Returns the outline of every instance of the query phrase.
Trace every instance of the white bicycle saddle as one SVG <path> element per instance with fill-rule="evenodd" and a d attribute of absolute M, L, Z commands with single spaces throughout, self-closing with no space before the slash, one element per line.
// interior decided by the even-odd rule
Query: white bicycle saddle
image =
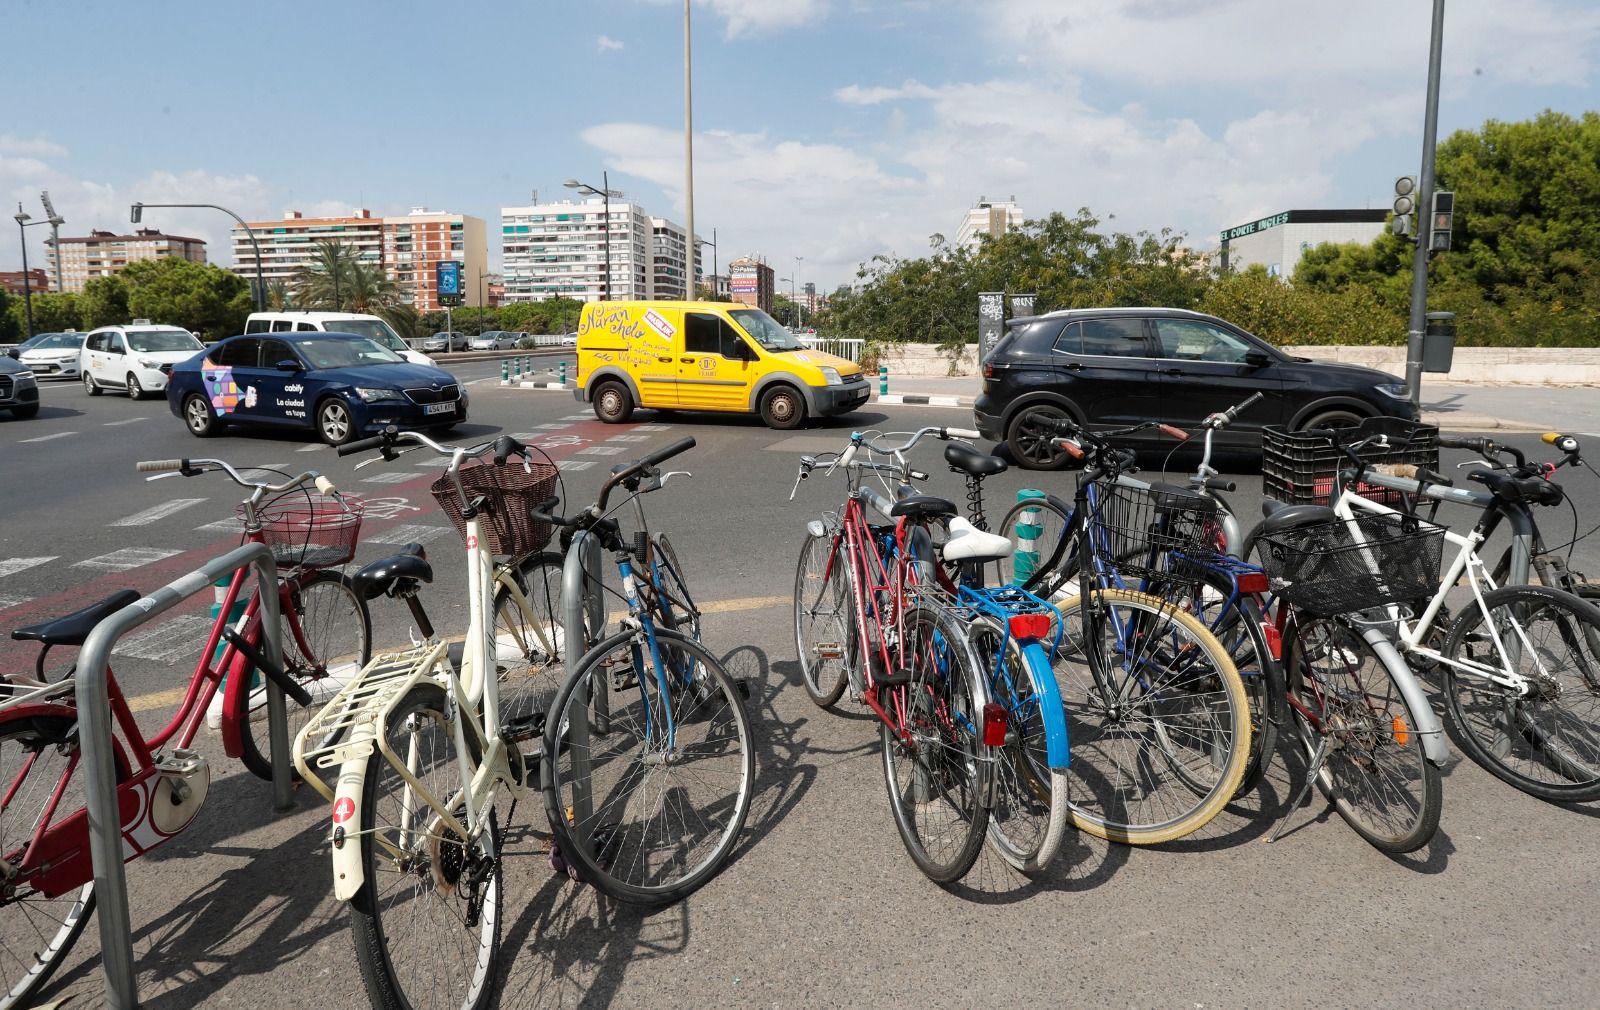
<path fill-rule="evenodd" d="M 952 561 L 1001 558 L 1009 556 L 1014 552 L 1015 544 L 1008 538 L 978 530 L 966 518 L 954 517 L 949 520 L 949 538 L 942 550 L 943 558 Z"/>

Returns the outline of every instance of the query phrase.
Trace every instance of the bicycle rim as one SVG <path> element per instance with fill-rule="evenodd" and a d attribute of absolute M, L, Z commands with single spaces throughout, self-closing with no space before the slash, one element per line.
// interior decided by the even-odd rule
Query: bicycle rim
<path fill-rule="evenodd" d="M 802 682 L 812 700 L 823 707 L 834 704 L 844 692 L 851 658 L 855 654 L 854 604 L 848 581 L 849 554 L 842 545 L 834 551 L 832 537 L 808 537 L 802 548 L 797 568 L 794 595 L 795 636 Z"/>
<path fill-rule="evenodd" d="M 660 568 L 660 583 L 656 590 L 660 596 L 657 609 L 660 625 L 684 634 L 698 642 L 701 638 L 701 619 L 695 611 L 679 559 L 666 534 L 660 533 L 652 537 Z M 671 610 L 670 623 L 666 611 L 669 606 Z"/>
<path fill-rule="evenodd" d="M 503 585 L 496 589 L 494 641 L 501 723 L 518 742 L 535 739 L 543 732 L 543 722 L 559 685 L 564 642 L 560 608 L 562 557 L 554 553 L 540 553 L 521 560 L 511 576 L 528 609 L 520 605 L 515 592 Z"/>

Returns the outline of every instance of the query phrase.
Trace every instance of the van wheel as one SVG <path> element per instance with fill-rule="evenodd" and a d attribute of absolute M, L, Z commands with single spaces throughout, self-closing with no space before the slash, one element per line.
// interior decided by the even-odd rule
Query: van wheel
<path fill-rule="evenodd" d="M 593 397 L 594 411 L 598 419 L 605 423 L 611 424 L 624 423 L 631 417 L 634 407 L 630 394 L 622 384 L 613 381 L 603 383 L 595 392 Z"/>
<path fill-rule="evenodd" d="M 191 394 L 184 400 L 183 417 L 186 427 L 197 437 L 204 438 L 214 436 L 221 426 L 209 403 L 199 394 Z"/>
<path fill-rule="evenodd" d="M 761 398 L 760 409 L 762 420 L 770 428 L 780 430 L 789 430 L 799 427 L 806 419 L 806 405 L 799 392 L 791 387 L 782 385 L 773 387 Z"/>
<path fill-rule="evenodd" d="M 82 378 L 86 393 L 91 396 L 100 396 L 104 390 L 97 384 L 88 371 L 83 371 Z"/>
<path fill-rule="evenodd" d="M 126 377 L 126 384 L 130 400 L 136 401 L 144 399 L 145 391 L 134 374 L 130 372 Z"/>
<path fill-rule="evenodd" d="M 1066 453 L 1052 445 L 1052 439 L 1058 436 L 1052 422 L 1067 418 L 1067 413 L 1061 408 L 1050 405 L 1040 405 L 1024 409 L 1011 423 L 1006 438 L 1006 445 L 1013 458 L 1024 470 L 1056 470 L 1064 466 L 1068 458 Z"/>

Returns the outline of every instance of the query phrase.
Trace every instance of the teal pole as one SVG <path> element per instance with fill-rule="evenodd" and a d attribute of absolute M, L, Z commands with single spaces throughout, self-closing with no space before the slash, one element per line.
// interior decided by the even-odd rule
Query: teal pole
<path fill-rule="evenodd" d="M 1014 582 L 1019 585 L 1027 582 L 1038 569 L 1040 563 L 1039 540 L 1042 533 L 1040 518 L 1041 509 L 1033 506 L 1023 510 L 1015 526 L 1015 535 L 1017 542 L 1013 558 Z M 1017 503 L 1035 502 L 1046 499 L 1046 493 L 1038 489 L 1024 488 L 1017 492 Z"/>
<path fill-rule="evenodd" d="M 888 369 L 886 364 L 881 364 L 879 368 L 880 390 L 880 395 L 888 395 Z"/>
<path fill-rule="evenodd" d="M 509 384 L 510 370 L 510 366 L 509 359 L 502 359 L 501 384 L 504 385 Z"/>

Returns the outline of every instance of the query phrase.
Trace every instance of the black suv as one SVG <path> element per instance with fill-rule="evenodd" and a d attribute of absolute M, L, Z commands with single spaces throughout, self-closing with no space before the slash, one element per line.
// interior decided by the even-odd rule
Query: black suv
<path fill-rule="evenodd" d="M 1217 446 L 1259 447 L 1261 427 L 1280 424 L 1292 430 L 1353 424 L 1373 415 L 1418 419 L 1399 379 L 1378 370 L 1292 357 L 1219 318 L 1179 309 L 1117 308 L 1068 310 L 1013 320 L 983 362 L 984 387 L 975 404 L 976 427 L 986 438 L 1005 442 L 1016 461 L 1027 469 L 1052 469 L 1064 465 L 1066 456 L 1050 444 L 1051 428 L 1040 421 L 1065 416 L 1098 429 L 1154 420 L 1193 430 L 1206 415 L 1228 407 L 1259 391 L 1267 395 L 1216 437 Z M 1152 441 L 1162 437 L 1153 430 L 1146 436 Z"/>

